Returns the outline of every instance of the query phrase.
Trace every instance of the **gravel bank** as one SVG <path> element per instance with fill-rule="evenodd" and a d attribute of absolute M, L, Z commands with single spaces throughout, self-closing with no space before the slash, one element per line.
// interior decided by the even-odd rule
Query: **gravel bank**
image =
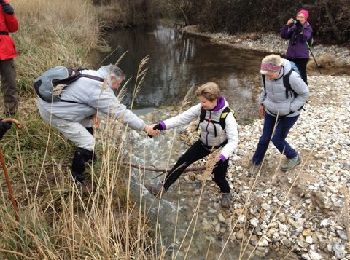
<path fill-rule="evenodd" d="M 266 33 L 262 34 L 256 33 L 249 33 L 233 35 L 222 33 L 212 33 L 200 32 L 197 26 L 193 25 L 182 28 L 183 32 L 205 37 L 209 38 L 213 42 L 221 44 L 225 44 L 239 48 L 284 54 L 287 51 L 288 41 L 284 40 L 276 33 Z M 315 43 L 315 46 L 311 49 L 316 58 L 318 64 L 324 67 L 339 67 L 350 66 L 350 49 L 345 47 L 341 47 L 334 45 L 327 46 Z M 314 64 L 312 59 L 309 65 L 312 68 Z"/>
<path fill-rule="evenodd" d="M 263 120 L 255 120 L 251 125 L 239 125 L 239 132 L 240 140 L 238 153 L 234 156 L 228 175 L 232 185 L 233 199 L 232 206 L 229 211 L 220 208 L 218 191 L 213 182 L 208 182 L 203 201 L 202 226 L 207 236 L 222 236 L 227 239 L 230 232 L 230 241 L 243 241 L 251 247 L 256 248 L 258 254 L 267 256 L 270 251 L 284 253 L 290 251 L 302 259 L 350 259 L 350 223 L 349 216 L 350 198 L 349 194 L 350 182 L 350 136 L 349 132 L 350 120 L 350 76 L 310 76 L 309 82 L 310 92 L 310 98 L 296 125 L 292 129 L 288 137 L 291 143 L 301 153 L 302 164 L 294 170 L 286 173 L 279 170 L 280 165 L 284 159 L 271 144 L 266 155 L 266 159 L 258 175 L 252 176 L 249 170 L 249 162 L 255 149 L 262 130 Z M 184 198 L 193 196 L 193 179 L 197 179 L 198 174 L 184 175 L 180 181 L 182 191 L 180 195 Z M 186 140 L 190 135 L 193 142 L 197 138 L 197 134 L 184 134 Z"/>

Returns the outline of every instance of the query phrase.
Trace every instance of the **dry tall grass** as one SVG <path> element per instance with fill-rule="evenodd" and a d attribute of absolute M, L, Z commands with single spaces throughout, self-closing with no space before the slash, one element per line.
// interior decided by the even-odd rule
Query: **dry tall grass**
<path fill-rule="evenodd" d="M 146 259 L 152 250 L 148 247 L 153 244 L 148 240 L 148 231 L 144 216 L 133 209 L 125 210 L 131 204 L 126 186 L 122 184 L 125 179 L 125 170 L 121 170 L 118 162 L 121 157 L 118 151 L 103 140 L 101 148 L 103 156 L 91 171 L 96 185 L 94 195 L 82 194 L 70 180 L 69 164 L 72 153 L 72 146 L 55 131 L 42 122 L 36 111 L 34 100 L 27 97 L 34 78 L 46 68 L 56 65 L 85 65 L 87 55 L 91 49 L 99 44 L 99 27 L 96 14 L 91 1 L 85 0 L 29 0 L 13 0 L 13 5 L 20 23 L 20 31 L 13 35 L 20 55 L 16 60 L 22 96 L 25 92 L 26 99 L 20 104 L 19 117 L 24 124 L 23 130 L 11 130 L 1 142 L 19 206 L 19 221 L 17 221 L 8 199 L 7 191 L 2 177 L 0 177 L 0 259 L 7 259 L 110 259 L 131 258 Z M 142 232 L 137 233 L 137 226 Z"/>
<path fill-rule="evenodd" d="M 40 73 L 50 67 L 56 65 L 69 65 L 86 66 L 87 56 L 91 49 L 99 45 L 99 27 L 97 14 L 90 0 L 76 0 L 72 1 L 68 0 L 13 0 L 13 5 L 20 23 L 20 30 L 13 35 L 15 39 L 17 49 L 20 54 L 16 60 L 21 88 L 26 90 L 31 89 L 31 82 Z"/>
<path fill-rule="evenodd" d="M 1 216 L 0 223 L 0 255 L 3 260 L 13 257 L 36 259 L 78 259 L 82 258 L 95 259 L 129 259 L 134 256 L 140 259 L 148 259 L 152 253 L 152 243 L 148 233 L 149 229 L 145 221 L 145 216 L 138 213 L 143 211 L 134 208 L 131 202 L 124 170 L 120 168 L 122 157 L 121 152 L 123 148 L 116 150 L 114 145 L 110 141 L 107 134 L 104 130 L 100 132 L 101 150 L 99 163 L 91 168 L 91 173 L 95 189 L 93 194 L 82 193 L 70 180 L 68 167 L 60 163 L 55 164 L 56 157 L 48 156 L 43 159 L 43 165 L 51 165 L 44 168 L 43 172 L 38 179 L 39 172 L 36 176 L 28 176 L 23 173 L 23 180 L 15 180 L 15 189 L 20 209 L 20 222 L 16 221 L 14 213 L 8 200 L 5 186 L 1 188 L 0 212 Z M 47 150 L 52 148 L 52 144 L 56 140 L 47 140 Z M 107 122 L 109 131 L 114 127 L 112 123 Z M 23 160 L 18 163 L 28 167 L 27 162 Z M 124 137 L 120 137 L 120 146 L 123 147 Z M 43 136 L 55 138 L 55 134 Z M 21 193 L 20 188 L 29 191 Z M 18 142 L 16 145 L 21 146 Z"/>

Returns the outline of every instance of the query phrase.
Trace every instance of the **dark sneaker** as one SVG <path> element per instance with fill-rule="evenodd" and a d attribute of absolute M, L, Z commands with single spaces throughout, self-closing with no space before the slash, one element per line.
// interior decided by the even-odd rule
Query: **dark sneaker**
<path fill-rule="evenodd" d="M 145 186 L 150 193 L 156 197 L 159 198 L 161 197 L 162 193 L 166 192 L 165 191 L 163 188 L 163 186 L 160 182 L 160 184 L 148 184 L 148 185 L 146 184 Z"/>
<path fill-rule="evenodd" d="M 294 168 L 301 163 L 301 160 L 299 155 L 297 156 L 296 157 L 291 159 L 287 159 L 286 163 L 285 164 L 281 166 L 281 170 L 285 172 Z"/>
<path fill-rule="evenodd" d="M 261 168 L 261 164 L 257 164 L 251 163 L 248 170 L 248 177 L 255 177 L 259 172 Z"/>
<path fill-rule="evenodd" d="M 231 202 L 231 194 L 229 193 L 222 193 L 221 204 L 222 207 L 225 208 L 230 208 Z"/>

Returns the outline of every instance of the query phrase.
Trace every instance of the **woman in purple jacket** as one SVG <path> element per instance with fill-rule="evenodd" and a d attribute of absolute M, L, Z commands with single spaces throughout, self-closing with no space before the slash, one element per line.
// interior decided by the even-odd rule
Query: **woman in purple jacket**
<path fill-rule="evenodd" d="M 312 37 L 312 30 L 311 26 L 307 20 L 309 15 L 308 10 L 302 9 L 297 13 L 296 20 L 290 18 L 285 26 L 281 30 L 281 37 L 284 39 L 289 39 L 289 43 L 286 56 L 287 59 L 295 63 L 300 73 L 301 77 L 307 85 L 307 80 L 306 67 L 309 57 L 308 42 Z"/>

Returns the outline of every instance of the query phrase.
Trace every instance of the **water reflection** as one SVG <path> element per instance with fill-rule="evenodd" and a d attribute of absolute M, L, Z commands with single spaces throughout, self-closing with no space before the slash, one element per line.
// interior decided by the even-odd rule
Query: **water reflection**
<path fill-rule="evenodd" d="M 140 60 L 149 54 L 149 69 L 141 90 L 135 100 L 134 104 L 135 108 L 155 107 L 179 104 L 189 89 L 193 84 L 198 85 L 210 81 L 215 81 L 219 83 L 232 108 L 234 109 L 239 120 L 248 120 L 256 116 L 256 94 L 253 90 L 258 86 L 258 68 L 264 53 L 235 49 L 231 47 L 209 43 L 206 39 L 185 35 L 173 29 L 158 24 L 155 28 L 140 28 L 116 31 L 109 34 L 107 40 L 115 53 L 102 62 L 105 64 L 114 63 L 123 52 L 129 51 L 120 64 L 121 68 L 125 71 L 128 78 L 132 77 L 124 102 L 130 105 L 135 82 L 135 78 Z M 96 66 L 108 54 L 104 53 L 97 53 L 95 62 Z"/>

